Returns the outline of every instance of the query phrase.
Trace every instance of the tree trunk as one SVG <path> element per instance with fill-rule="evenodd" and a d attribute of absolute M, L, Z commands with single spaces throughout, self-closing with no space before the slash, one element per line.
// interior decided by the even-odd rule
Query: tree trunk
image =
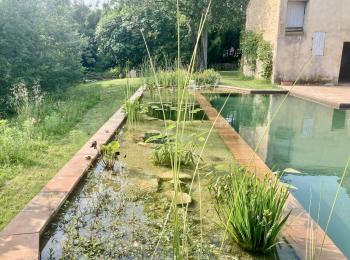
<path fill-rule="evenodd" d="M 207 63 L 208 57 L 207 59 L 208 49 L 208 29 L 205 27 L 203 30 L 199 44 L 199 46 L 197 56 L 197 70 L 203 70 L 207 69 Z"/>

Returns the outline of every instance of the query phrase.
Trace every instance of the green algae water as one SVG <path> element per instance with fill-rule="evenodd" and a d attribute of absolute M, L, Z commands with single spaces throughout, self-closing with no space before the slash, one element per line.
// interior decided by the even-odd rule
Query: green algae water
<path fill-rule="evenodd" d="M 283 179 L 297 188 L 292 192 L 305 209 L 311 209 L 310 213 L 314 220 L 319 222 L 320 226 L 325 228 L 340 180 L 350 153 L 350 111 L 334 109 L 318 104 L 289 96 L 264 136 L 267 127 L 275 111 L 283 99 L 283 95 L 247 95 L 235 94 L 230 96 L 221 114 L 252 148 L 256 147 L 262 137 L 258 154 L 272 170 L 281 170 L 292 168 L 301 172 L 296 174 L 285 174 Z M 335 210 L 328 229 L 328 234 L 335 243 L 348 258 L 350 256 L 350 171 L 349 170 L 340 191 Z M 219 112 L 228 96 L 222 94 L 211 94 L 206 97 Z"/>

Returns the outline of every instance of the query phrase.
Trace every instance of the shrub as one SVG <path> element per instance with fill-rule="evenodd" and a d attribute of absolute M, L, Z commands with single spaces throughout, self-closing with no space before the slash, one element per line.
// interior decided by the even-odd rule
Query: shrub
<path fill-rule="evenodd" d="M 112 68 L 102 73 L 103 77 L 103 78 L 110 79 L 115 79 L 123 77 L 125 73 L 123 71 L 120 67 L 115 67 L 113 68 Z"/>
<path fill-rule="evenodd" d="M 263 181 L 259 181 L 253 174 L 248 172 L 243 168 L 235 168 L 232 173 L 219 178 L 214 185 L 210 185 L 211 192 L 216 201 L 215 208 L 220 219 L 220 224 L 225 231 L 226 229 L 230 237 L 246 250 L 258 253 L 266 253 L 272 249 L 276 244 L 278 235 L 290 214 L 283 216 L 283 210 L 289 193 L 286 187 L 281 185 L 278 178 L 272 180 L 266 177 Z"/>
<path fill-rule="evenodd" d="M 199 72 L 198 72 L 194 75 L 195 79 L 197 85 L 203 86 L 215 86 L 219 84 L 220 78 L 220 74 L 214 70 L 212 69 L 208 69 L 210 70 L 206 70 Z"/>
<path fill-rule="evenodd" d="M 266 79 L 270 78 L 272 74 L 273 64 L 272 57 L 273 59 L 272 51 L 272 47 L 270 43 L 264 40 L 261 34 L 256 33 L 252 31 L 245 31 L 241 37 L 241 47 L 245 63 L 255 72 L 257 65 L 257 61 L 261 62 L 262 66 L 261 76 Z"/>
<path fill-rule="evenodd" d="M 185 87 L 186 83 L 190 82 L 186 82 L 187 74 L 187 70 L 180 69 L 179 71 L 175 70 L 170 70 L 166 71 L 162 70 L 158 71 L 156 76 L 157 76 L 158 83 L 160 87 L 175 87 L 179 84 L 179 87 Z M 212 69 L 208 69 L 210 70 L 206 70 L 194 73 L 192 76 L 195 81 L 197 85 L 204 86 L 214 86 L 218 84 L 220 80 L 220 74 Z M 149 77 L 146 81 L 146 85 L 149 87 L 155 87 L 156 83 L 153 77 Z"/>

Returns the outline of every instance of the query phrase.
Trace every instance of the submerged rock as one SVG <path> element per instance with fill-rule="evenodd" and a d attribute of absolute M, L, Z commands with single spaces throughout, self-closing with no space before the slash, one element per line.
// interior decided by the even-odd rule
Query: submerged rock
<path fill-rule="evenodd" d="M 121 190 L 125 195 L 126 197 L 131 199 L 136 200 L 146 195 L 158 192 L 159 182 L 157 178 L 145 179 L 147 178 L 136 178 L 132 177 L 134 178 L 126 178 L 122 185 Z"/>
<path fill-rule="evenodd" d="M 144 135 L 144 140 L 146 140 L 150 138 L 151 137 L 153 137 L 161 134 L 161 132 L 157 130 L 148 130 Z"/>
<path fill-rule="evenodd" d="M 173 180 L 173 175 L 172 171 L 168 171 L 166 172 L 165 172 L 159 175 L 159 178 L 163 181 L 169 181 Z M 183 173 L 179 173 L 179 180 L 183 181 L 187 181 L 192 180 L 192 176 L 188 174 Z"/>
<path fill-rule="evenodd" d="M 175 202 L 178 205 L 184 205 L 184 206 L 191 203 L 192 201 L 192 199 L 190 195 L 186 193 L 180 192 L 178 192 L 177 195 Z M 172 200 L 175 195 L 175 191 L 166 191 L 168 192 L 164 192 L 164 195 L 170 200 Z"/>

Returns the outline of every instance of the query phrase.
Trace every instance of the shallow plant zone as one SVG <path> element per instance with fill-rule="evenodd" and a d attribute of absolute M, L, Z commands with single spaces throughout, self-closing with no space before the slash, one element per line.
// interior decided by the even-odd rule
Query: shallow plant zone
<path fill-rule="evenodd" d="M 169 259 L 173 257 L 173 231 L 172 204 L 176 202 L 180 223 L 186 223 L 186 237 L 181 249 L 185 258 L 217 258 L 221 256 L 240 256 L 248 259 L 253 258 L 237 246 L 228 241 L 220 252 L 221 242 L 224 232 L 215 224 L 219 221 L 213 206 L 214 201 L 209 193 L 208 186 L 212 175 L 222 175 L 235 164 L 231 155 L 217 135 L 213 133 L 203 156 L 200 171 L 200 186 L 198 177 L 193 176 L 193 167 L 183 167 L 179 176 L 179 183 L 181 194 L 177 197 L 176 201 L 172 201 L 174 192 L 174 181 L 172 170 L 166 167 L 156 165 L 152 159 L 155 147 L 159 144 L 146 141 L 150 132 L 157 133 L 164 129 L 164 121 L 143 114 L 137 128 L 126 128 L 120 131 L 116 137 L 117 143 L 113 141 L 110 146 L 105 146 L 105 150 L 113 150 L 110 154 L 118 152 L 118 160 L 107 160 L 115 166 L 107 168 L 106 156 L 102 156 L 94 168 L 90 171 L 78 190 L 74 193 L 45 233 L 41 240 L 42 249 L 41 254 L 42 259 L 77 258 L 85 258 L 144 259 L 144 258 Z M 186 123 L 186 136 L 208 132 L 212 125 L 207 121 L 193 121 Z M 205 201 L 201 207 L 201 214 L 199 207 L 200 201 Z M 194 153 L 199 154 L 198 147 Z"/>

